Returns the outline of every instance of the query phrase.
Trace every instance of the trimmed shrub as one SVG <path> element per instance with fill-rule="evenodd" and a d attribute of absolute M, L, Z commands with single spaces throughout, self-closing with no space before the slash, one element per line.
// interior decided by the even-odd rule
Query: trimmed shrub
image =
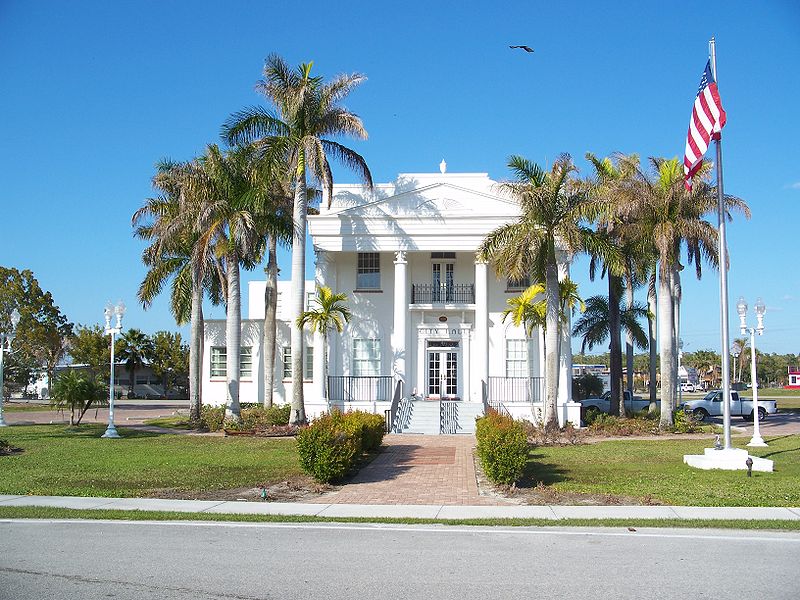
<path fill-rule="evenodd" d="M 681 408 L 676 408 L 673 412 L 673 427 L 672 431 L 676 433 L 693 433 L 702 429 L 698 422 L 692 414 L 687 412 Z"/>
<path fill-rule="evenodd" d="M 213 432 L 217 431 L 222 428 L 225 411 L 225 406 L 206 406 L 204 405 L 201 410 L 201 427 Z"/>
<path fill-rule="evenodd" d="M 512 485 L 521 478 L 528 459 L 529 449 L 527 437 L 522 424 L 509 417 L 501 415 L 495 412 L 491 412 L 476 421 L 477 452 L 485 473 L 490 480 L 499 484 Z"/>
<path fill-rule="evenodd" d="M 360 411 L 355 411 L 342 414 L 342 418 L 346 428 L 354 432 L 358 431 L 360 433 L 361 445 L 362 450 L 368 452 L 376 450 L 380 447 L 385 433 L 385 421 L 384 416 Z"/>
<path fill-rule="evenodd" d="M 290 403 L 282 406 L 274 405 L 268 409 L 258 405 L 242 409 L 241 413 L 242 419 L 241 430 L 256 430 L 274 426 L 284 425 L 288 424 L 291 407 Z"/>
<path fill-rule="evenodd" d="M 343 427 L 344 421 L 342 414 L 335 413 L 330 415 L 324 415 L 316 420 L 308 427 L 300 431 L 297 436 L 297 445 L 301 468 L 320 482 L 329 482 L 343 477 L 350 469 L 361 450 L 361 440 L 360 427 L 349 428 Z M 351 429 L 358 429 L 357 434 Z"/>

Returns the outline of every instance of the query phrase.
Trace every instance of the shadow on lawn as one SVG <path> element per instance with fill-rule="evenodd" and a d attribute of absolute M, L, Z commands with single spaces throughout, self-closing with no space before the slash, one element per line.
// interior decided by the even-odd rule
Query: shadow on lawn
<path fill-rule="evenodd" d="M 545 456 L 541 454 L 531 454 L 521 480 L 517 483 L 517 487 L 522 488 L 530 488 L 535 487 L 540 483 L 548 485 L 567 480 L 568 470 L 550 463 L 540 462 Z"/>

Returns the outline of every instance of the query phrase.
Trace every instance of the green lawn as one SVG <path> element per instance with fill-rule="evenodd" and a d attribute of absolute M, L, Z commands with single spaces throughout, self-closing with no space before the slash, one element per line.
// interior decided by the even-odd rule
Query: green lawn
<path fill-rule="evenodd" d="M 289 438 L 231 438 L 150 433 L 120 428 L 121 440 L 100 439 L 105 425 L 82 425 L 77 431 L 65 429 L 63 425 L 7 427 L 0 431 L 0 438 L 25 451 L 19 454 L 0 457 L 0 494 L 66 495 L 122 497 L 157 496 L 160 491 L 199 491 L 254 487 L 278 481 L 301 474 L 294 440 Z"/>
<path fill-rule="evenodd" d="M 770 447 L 751 451 L 753 455 L 775 460 L 775 473 L 753 473 L 753 478 L 748 478 L 745 471 L 704 471 L 688 467 L 683 462 L 683 454 L 702 454 L 704 448 L 710 446 L 710 440 L 682 440 L 612 441 L 567 447 L 536 447 L 531 454 L 527 484 L 535 485 L 539 480 L 561 492 L 625 495 L 643 498 L 648 496 L 665 504 L 711 506 L 800 506 L 800 435 L 765 439 Z M 734 446 L 744 447 L 748 439 L 734 439 Z"/>
<path fill-rule="evenodd" d="M 794 397 L 800 399 L 800 390 L 796 390 L 781 388 L 759 388 L 759 397 L 771 398 Z M 740 395 L 744 397 L 752 397 L 752 389 L 741 390 Z"/>
<path fill-rule="evenodd" d="M 47 404 L 16 402 L 12 403 L 5 402 L 3 405 L 3 412 L 29 412 L 33 411 L 38 412 L 42 412 L 49 411 L 56 412 L 56 409 Z"/>

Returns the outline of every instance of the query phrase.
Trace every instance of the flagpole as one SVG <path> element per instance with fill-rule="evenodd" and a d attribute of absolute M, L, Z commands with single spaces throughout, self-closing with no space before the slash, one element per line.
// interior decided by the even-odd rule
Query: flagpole
<path fill-rule="evenodd" d="M 731 412 L 730 401 L 731 397 L 730 384 L 729 314 L 728 289 L 728 261 L 726 235 L 726 212 L 724 202 L 722 158 L 721 131 L 716 140 L 717 199 L 718 221 L 718 232 L 720 280 L 720 316 L 722 355 L 722 374 L 724 449 L 731 449 L 731 426 L 730 422 Z M 718 86 L 716 62 L 715 40 L 712 36 L 709 45 L 712 73 Z"/>

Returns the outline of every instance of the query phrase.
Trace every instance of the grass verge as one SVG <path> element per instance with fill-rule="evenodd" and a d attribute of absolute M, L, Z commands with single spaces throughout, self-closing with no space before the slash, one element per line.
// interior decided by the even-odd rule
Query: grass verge
<path fill-rule="evenodd" d="M 754 455 L 775 460 L 775 473 L 754 473 L 749 479 L 745 471 L 705 471 L 688 467 L 682 462 L 684 454 L 702 454 L 705 447 L 710 447 L 711 439 L 617 440 L 574 446 L 540 446 L 532 449 L 522 487 L 535 486 L 540 482 L 555 492 L 637 497 L 645 503 L 704 506 L 800 506 L 800 435 L 766 437 L 769 447 L 747 449 Z M 748 438 L 736 438 L 733 445 L 744 448 Z"/>
<path fill-rule="evenodd" d="M 563 519 L 559 520 L 537 519 L 426 519 L 404 518 L 328 517 L 292 515 L 252 515 L 120 510 L 104 510 L 100 509 L 82 510 L 47 507 L 0 507 L 0 519 L 74 519 L 97 520 L 160 521 L 256 522 L 303 523 L 371 523 L 423 525 L 477 526 L 544 527 L 637 527 L 765 530 L 800 531 L 800 521 L 778 520 L 650 519 Z"/>
<path fill-rule="evenodd" d="M 61 495 L 111 497 L 137 497 L 154 496 L 167 492 L 200 492 L 255 487 L 293 478 L 301 474 L 294 440 L 286 438 L 230 438 L 165 434 L 124 428 L 118 428 L 122 440 L 100 439 L 106 425 L 85 424 L 77 428 L 66 428 L 62 425 L 38 425 L 9 427 L 0 432 L 9 445 L 23 449 L 22 453 L 0 457 L 0 494 Z"/>

